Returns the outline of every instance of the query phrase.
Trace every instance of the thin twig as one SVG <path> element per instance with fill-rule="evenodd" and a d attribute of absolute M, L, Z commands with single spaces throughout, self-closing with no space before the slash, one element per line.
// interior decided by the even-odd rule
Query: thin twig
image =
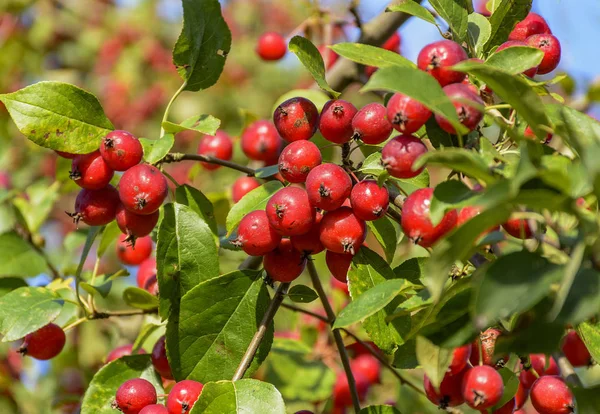
<path fill-rule="evenodd" d="M 249 256 L 239 265 L 238 269 L 243 270 L 248 269 L 255 270 L 259 268 L 262 262 L 262 256 Z"/>
<path fill-rule="evenodd" d="M 184 161 L 189 160 L 198 161 L 224 166 L 244 173 L 250 176 L 255 176 L 256 170 L 233 162 L 224 160 L 211 156 L 196 154 L 170 153 L 160 162 L 165 163 L 171 163 Z"/>
<path fill-rule="evenodd" d="M 320 320 L 324 322 L 329 324 L 330 320 L 326 317 L 306 309 L 301 308 L 291 304 L 283 303 L 282 302 L 282 307 L 296 312 L 305 314 Z"/>
<path fill-rule="evenodd" d="M 560 352 L 555 352 L 553 356 L 560 370 L 561 375 L 566 382 L 576 387 L 581 387 L 582 389 L 583 385 L 580 379 L 574 370 L 573 367 L 567 359 L 564 354 Z"/>

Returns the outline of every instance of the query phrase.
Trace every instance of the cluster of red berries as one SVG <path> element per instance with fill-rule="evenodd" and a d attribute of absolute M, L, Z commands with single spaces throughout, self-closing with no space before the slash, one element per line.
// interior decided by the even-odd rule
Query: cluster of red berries
<path fill-rule="evenodd" d="M 472 344 L 454 349 L 452 362 L 438 390 L 433 386 L 427 376 L 424 377 L 424 388 L 428 399 L 442 409 L 459 406 L 465 403 L 472 408 L 485 412 L 500 402 L 504 391 L 502 376 L 497 372 L 498 368 L 503 367 L 510 356 L 505 355 L 498 358 L 495 354 L 496 339 L 501 335 L 501 330 L 489 328 Z M 560 376 L 560 372 L 555 360 L 542 354 L 532 354 L 520 361 L 519 386 L 515 397 L 501 407 L 494 410 L 492 414 L 511 414 L 522 408 L 529 398 L 534 408 L 541 414 L 569 414 L 575 412 L 575 402 L 572 392 Z M 589 365 L 591 360 L 589 353 L 575 331 L 569 331 L 564 340 L 562 348 L 569 361 L 575 366 Z"/>

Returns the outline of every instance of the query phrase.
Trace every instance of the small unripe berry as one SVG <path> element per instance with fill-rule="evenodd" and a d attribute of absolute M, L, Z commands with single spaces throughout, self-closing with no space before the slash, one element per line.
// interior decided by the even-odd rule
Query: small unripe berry
<path fill-rule="evenodd" d="M 166 338 L 163 336 L 158 339 L 153 348 L 151 356 L 152 363 L 155 369 L 159 374 L 162 378 L 169 379 L 173 379 L 173 377 L 168 359 L 167 358 L 165 342 Z"/>
<path fill-rule="evenodd" d="M 285 147 L 281 153 L 278 160 L 279 170 L 284 179 L 291 183 L 301 183 L 305 182 L 309 172 L 317 166 L 321 164 L 322 158 L 319 148 L 312 142 L 304 140 L 300 140 L 292 143 Z"/>
<path fill-rule="evenodd" d="M 280 190 L 271 197 L 268 202 L 265 210 L 270 224 L 280 235 L 287 236 L 301 235 L 310 231 L 314 223 L 316 211 L 309 201 L 309 197 L 304 189 L 297 187 L 287 187 Z"/>
<path fill-rule="evenodd" d="M 167 181 L 163 174 L 155 167 L 147 164 L 138 164 L 125 172 L 121 178 L 119 185 L 119 194 L 121 201 L 126 209 L 136 214 L 143 215 L 148 215 L 153 213 L 158 210 L 167 196 L 168 192 L 168 186 Z"/>
<path fill-rule="evenodd" d="M 233 143 L 231 137 L 225 132 L 219 129 L 214 136 L 209 135 L 205 135 L 200 142 L 198 146 L 197 153 L 200 155 L 210 156 L 219 159 L 228 161 L 231 160 L 233 153 Z M 203 167 L 208 170 L 215 170 L 221 167 L 219 165 L 206 162 L 201 162 Z"/>
<path fill-rule="evenodd" d="M 352 208 L 355 215 L 360 219 L 367 221 L 377 220 L 379 218 L 385 215 L 389 205 L 389 194 L 386 187 L 380 187 L 376 180 L 365 180 L 356 184 L 352 189 L 350 197 Z"/>
<path fill-rule="evenodd" d="M 137 138 L 128 132 L 120 130 L 115 130 L 106 135 L 103 139 L 100 146 L 100 152 L 105 162 L 115 171 L 124 171 L 140 163 L 143 156 L 143 149 L 141 144 Z"/>
<path fill-rule="evenodd" d="M 311 204 L 315 207 L 328 211 L 334 210 L 340 207 L 351 194 L 352 186 L 352 180 L 343 168 L 335 164 L 328 163 L 317 166 L 310 171 L 306 179 L 306 191 Z"/>
<path fill-rule="evenodd" d="M 158 404 L 153 404 L 145 407 L 138 413 L 141 414 L 169 414 L 169 413 L 166 407 L 162 405 Z"/>
<path fill-rule="evenodd" d="M 463 125 L 470 131 L 474 130 L 482 120 L 484 115 L 482 111 L 473 105 L 479 105 L 483 107 L 484 103 L 480 96 L 472 91 L 468 86 L 460 83 L 448 85 L 442 89 L 450 99 L 455 107 L 459 122 Z M 455 128 L 450 124 L 446 118 L 438 114 L 435 114 L 436 121 L 443 130 L 451 134 L 456 134 Z M 473 101 L 473 104 L 468 103 Z"/>
<path fill-rule="evenodd" d="M 440 385 L 439 390 L 436 390 L 427 375 L 424 376 L 424 388 L 427 398 L 440 409 L 444 409 L 458 406 L 464 403 L 464 399 L 462 393 L 462 381 L 466 370 L 454 375 L 445 375 Z"/>
<path fill-rule="evenodd" d="M 290 240 L 294 248 L 300 252 L 304 253 L 306 255 L 317 254 L 324 250 L 324 247 L 320 241 L 320 226 L 323 216 L 323 212 L 316 212 L 315 221 L 310 231 L 302 235 L 291 236 Z"/>
<path fill-rule="evenodd" d="M 514 237 L 521 239 L 529 239 L 533 237 L 533 233 L 529 224 L 528 220 L 515 218 L 512 218 L 505 222 L 502 226 L 507 233 Z"/>
<path fill-rule="evenodd" d="M 319 113 L 314 103 L 307 99 L 302 97 L 296 97 L 287 100 L 280 104 L 275 110 L 273 116 L 273 122 L 280 136 L 286 141 L 291 142 L 310 139 L 316 132 L 319 120 Z"/>
<path fill-rule="evenodd" d="M 123 204 L 119 202 L 116 212 L 116 222 L 122 233 L 123 233 L 133 238 L 137 238 L 149 235 L 155 227 L 159 218 L 159 212 L 158 210 L 151 214 L 147 215 L 141 215 L 133 213 L 126 209 Z"/>
<path fill-rule="evenodd" d="M 116 250 L 119 260 L 124 264 L 133 266 L 141 264 L 145 260 L 150 257 L 153 247 L 152 239 L 148 236 L 143 237 L 136 239 L 134 244 L 127 240 L 127 236 L 121 233 L 116 245 Z"/>
<path fill-rule="evenodd" d="M 547 367 L 547 357 L 543 354 L 530 354 L 531 369 L 536 371 L 539 377 L 550 375 L 559 375 L 560 372 L 555 360 L 551 356 Z M 532 371 L 523 369 L 520 374 L 519 379 L 521 383 L 525 388 L 530 389 L 537 378 Z"/>
<path fill-rule="evenodd" d="M 80 187 L 92 190 L 98 190 L 107 186 L 110 182 L 114 174 L 114 170 L 110 167 L 102 157 L 99 150 L 92 153 L 83 155 L 77 155 L 72 162 L 72 168 L 70 174 L 70 178 L 74 180 Z"/>
<path fill-rule="evenodd" d="M 392 125 L 387 116 L 387 109 L 382 105 L 378 103 L 370 103 L 358 111 L 352 120 L 352 126 L 354 133 L 353 138 L 362 140 L 365 144 L 374 145 L 381 143 L 388 139 L 393 129 Z"/>
<path fill-rule="evenodd" d="M 53 358 L 59 354 L 63 349 L 66 342 L 66 335 L 62 328 L 52 322 L 43 327 L 25 336 L 22 344 L 19 350 L 21 354 L 26 355 L 39 360 L 48 360 Z"/>
<path fill-rule="evenodd" d="M 454 349 L 453 354 L 453 358 L 451 363 L 447 371 L 449 375 L 455 375 L 462 371 L 466 367 L 468 362 L 471 355 L 471 345 L 469 344 Z"/>
<path fill-rule="evenodd" d="M 257 210 L 246 215 L 240 222 L 238 229 L 238 235 L 233 244 L 241 248 L 247 254 L 253 256 L 261 256 L 275 249 L 279 244 L 281 240 L 281 235 L 272 228 L 269 223 L 265 210 Z"/>
<path fill-rule="evenodd" d="M 282 145 L 282 141 L 275 127 L 271 122 L 264 120 L 258 120 L 248 126 L 244 131 L 241 137 L 241 147 L 243 152 L 249 159 L 263 161 L 267 161 L 277 159 Z"/>
<path fill-rule="evenodd" d="M 562 351 L 567 359 L 573 367 L 588 367 L 593 363 L 591 355 L 582 339 L 579 336 L 576 331 L 573 330 L 568 332 L 563 340 L 562 347 Z"/>
<path fill-rule="evenodd" d="M 382 163 L 390 175 L 397 178 L 401 178 L 405 179 L 415 177 L 423 171 L 424 167 L 413 170 L 413 166 L 416 160 L 422 155 L 428 152 L 427 148 L 421 140 L 411 135 L 400 135 L 389 141 L 382 149 Z"/>
<path fill-rule="evenodd" d="M 420 52 L 417 59 L 417 64 L 420 69 L 429 73 L 443 86 L 460 82 L 465 78 L 466 74 L 461 72 L 454 71 L 449 68 L 469 58 L 464 49 L 457 43 L 450 40 L 442 40 L 430 44 L 424 47 Z"/>
<path fill-rule="evenodd" d="M 342 144 L 351 140 L 354 131 L 352 124 L 352 120 L 358 111 L 354 105 L 347 101 L 339 99 L 335 99 L 327 102 L 322 109 L 319 125 L 319 129 L 324 138 L 333 143 Z"/>
<path fill-rule="evenodd" d="M 293 247 L 289 239 L 282 239 L 280 245 L 274 250 L 268 253 L 264 257 L 264 268 L 270 278 L 279 282 L 291 282 L 300 276 L 304 269 L 306 264 L 306 256 L 295 249 Z"/>
<path fill-rule="evenodd" d="M 136 279 L 138 287 L 146 290 L 152 294 L 156 295 L 158 292 L 157 269 L 157 262 L 155 258 L 151 257 L 142 262 L 139 266 Z"/>
<path fill-rule="evenodd" d="M 498 403 L 503 396 L 504 386 L 502 376 L 492 367 L 485 365 L 480 365 L 467 370 L 464 376 L 462 384 L 462 393 L 466 403 L 469 407 L 480 410 L 488 409 Z"/>
<path fill-rule="evenodd" d="M 523 46 L 527 47 L 528 45 L 524 41 L 518 40 L 510 40 L 500 45 L 496 50 L 496 52 L 512 47 L 519 46 Z M 535 76 L 538 71 L 538 66 L 535 66 L 531 68 L 522 73 L 531 78 Z"/>
<path fill-rule="evenodd" d="M 364 221 L 356 217 L 351 208 L 347 207 L 342 207 L 338 209 L 327 213 L 321 222 L 320 239 L 325 248 L 336 253 L 346 253 L 355 254 L 360 248 L 366 237 L 366 225 Z"/>
<path fill-rule="evenodd" d="M 352 263 L 353 255 L 346 253 L 337 253 L 328 250 L 326 253 L 326 264 L 333 277 L 337 280 L 347 285 L 347 276 L 351 263 Z"/>
<path fill-rule="evenodd" d="M 545 19 L 536 13 L 530 12 L 525 19 L 518 23 L 509 35 L 508 40 L 519 40 L 524 41 L 529 37 L 536 34 L 551 34 L 551 31 Z"/>
<path fill-rule="evenodd" d="M 419 130 L 427 121 L 431 116 L 431 111 L 424 105 L 418 101 L 406 95 L 399 93 L 395 93 L 390 99 L 387 104 L 387 116 L 393 127 L 400 132 L 406 134 L 411 134 Z"/>
<path fill-rule="evenodd" d="M 560 62 L 561 56 L 561 46 L 559 40 L 554 36 L 550 34 L 536 34 L 526 39 L 528 45 L 539 49 L 544 52 L 544 56 L 538 68 L 537 73 L 543 75 L 551 72 L 557 67 Z"/>
<path fill-rule="evenodd" d="M 266 32 L 259 37 L 256 48 L 256 52 L 262 60 L 269 61 L 276 61 L 282 59 L 285 55 L 287 51 L 287 44 L 284 37 L 275 32 Z"/>
<path fill-rule="evenodd" d="M 120 410 L 124 414 L 139 414 L 142 409 L 149 405 L 156 404 L 157 400 L 157 394 L 154 386 L 147 380 L 140 378 L 127 380 L 120 386 L 116 393 L 116 398 L 113 407 Z"/>
<path fill-rule="evenodd" d="M 570 414 L 575 412 L 575 403 L 573 394 L 563 379 L 557 376 L 543 376 L 536 380 L 531 389 L 530 397 L 533 407 L 542 414 Z"/>
<path fill-rule="evenodd" d="M 232 187 L 232 199 L 234 203 L 238 202 L 248 193 L 254 189 L 260 187 L 260 182 L 256 179 L 252 177 L 239 177 L 234 183 Z"/>
<path fill-rule="evenodd" d="M 109 223 L 114 220 L 120 203 L 118 191 L 110 185 L 98 190 L 82 189 L 77 196 L 75 204 L 75 213 L 69 214 L 77 223 L 80 219 L 89 226 L 101 226 Z"/>

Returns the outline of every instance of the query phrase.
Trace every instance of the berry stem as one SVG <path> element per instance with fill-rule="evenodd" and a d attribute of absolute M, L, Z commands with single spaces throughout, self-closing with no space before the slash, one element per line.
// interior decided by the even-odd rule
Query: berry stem
<path fill-rule="evenodd" d="M 251 177 L 255 176 L 256 170 L 233 162 L 224 160 L 211 156 L 196 154 L 170 153 L 160 162 L 164 163 L 168 163 L 179 162 L 188 160 L 199 161 L 223 166 L 242 172 L 246 174 Z M 273 178 L 264 178 L 268 180 Z"/>
<path fill-rule="evenodd" d="M 173 104 L 177 98 L 183 91 L 187 85 L 187 81 L 185 81 L 172 97 L 166 107 L 161 124 L 160 138 L 162 138 L 165 134 L 165 130 L 163 124 L 167 121 Z"/>
<path fill-rule="evenodd" d="M 75 278 L 75 290 L 76 296 L 80 306 L 88 317 L 89 317 L 91 310 L 88 306 L 82 299 L 80 294 L 79 285 L 81 280 L 81 276 L 85 262 L 93 244 L 95 240 L 99 233 L 103 230 L 104 226 L 102 227 L 91 227 L 88 232 L 85 244 L 83 249 L 78 267 L 76 271 Z"/>

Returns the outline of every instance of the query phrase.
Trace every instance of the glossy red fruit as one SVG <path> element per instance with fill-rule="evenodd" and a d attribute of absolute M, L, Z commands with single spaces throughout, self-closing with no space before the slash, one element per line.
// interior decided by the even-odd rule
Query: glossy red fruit
<path fill-rule="evenodd" d="M 343 168 L 335 164 L 327 163 L 318 166 L 310 171 L 306 179 L 306 190 L 310 202 L 312 206 L 328 211 L 334 210 L 340 207 L 351 194 L 352 186 L 352 181 L 350 177 Z"/>
<path fill-rule="evenodd" d="M 68 159 L 74 159 L 79 154 L 74 154 L 66 152 L 60 151 L 55 150 L 56 154 L 63 158 Z"/>
<path fill-rule="evenodd" d="M 426 147 L 421 140 L 411 135 L 400 135 L 389 141 L 382 149 L 382 163 L 390 175 L 397 178 L 411 178 L 417 176 L 423 171 L 424 167 L 413 170 L 413 165 L 417 159 L 428 151 Z"/>
<path fill-rule="evenodd" d="M 352 189 L 350 197 L 353 213 L 360 219 L 366 221 L 376 220 L 386 214 L 389 204 L 389 193 L 385 186 L 380 187 L 376 180 L 363 180 L 355 185 Z"/>
<path fill-rule="evenodd" d="M 120 204 L 118 192 L 113 186 L 109 185 L 104 188 L 97 190 L 82 189 L 77 196 L 75 204 L 75 213 L 70 214 L 77 223 L 80 219 L 89 226 L 100 226 L 108 224 L 115 219 L 118 206 Z"/>
<path fill-rule="evenodd" d="M 315 414 L 311 411 L 307 410 L 300 410 L 302 411 L 298 411 L 294 414 Z"/>
<path fill-rule="evenodd" d="M 265 270 L 272 280 L 282 282 L 291 282 L 300 276 L 304 269 L 306 264 L 306 256 L 294 249 L 289 239 L 282 239 L 280 245 L 274 250 L 265 255 L 263 261 Z"/>
<path fill-rule="evenodd" d="M 352 208 L 346 207 L 340 207 L 339 209 L 326 213 L 321 223 L 320 236 L 321 242 L 327 250 L 337 253 L 354 254 L 359 250 L 366 237 L 366 224 L 354 214 Z"/>
<path fill-rule="evenodd" d="M 137 238 L 149 235 L 155 227 L 159 218 L 159 212 L 158 210 L 151 214 L 147 215 L 141 215 L 133 213 L 126 209 L 123 204 L 119 202 L 116 211 L 116 222 L 122 233 Z"/>
<path fill-rule="evenodd" d="M 254 189 L 260 187 L 260 182 L 256 179 L 252 177 L 239 177 L 234 183 L 232 187 L 232 199 L 234 203 L 238 202 L 248 193 Z"/>
<path fill-rule="evenodd" d="M 482 212 L 481 208 L 477 206 L 468 206 L 463 208 L 459 211 L 458 216 L 457 226 L 461 226 L 470 220 L 478 215 Z M 490 232 L 497 231 L 501 228 L 497 225 L 483 232 L 479 237 L 483 237 L 485 235 L 489 234 Z"/>
<path fill-rule="evenodd" d="M 156 258 L 150 257 L 143 261 L 139 266 L 137 273 L 136 280 L 138 287 L 145 289 L 147 285 L 149 280 L 153 278 L 155 279 L 157 274 L 157 265 Z"/>
<path fill-rule="evenodd" d="M 163 336 L 158 339 L 153 348 L 151 356 L 152 363 L 155 369 L 159 374 L 162 377 L 166 379 L 173 379 L 173 377 L 168 359 L 167 358 L 165 342 L 165 336 Z"/>
<path fill-rule="evenodd" d="M 373 355 L 367 354 L 357 356 L 350 364 L 353 373 L 358 372 L 364 376 L 370 384 L 380 383 L 381 375 L 381 365 L 379 361 Z"/>
<path fill-rule="evenodd" d="M 318 110 L 312 101 L 302 97 L 296 97 L 287 100 L 280 104 L 275 110 L 273 116 L 273 122 L 280 136 L 286 141 L 291 142 L 310 139 L 316 131 L 319 123 L 319 114 Z"/>
<path fill-rule="evenodd" d="M 573 367 L 588 367 L 593 363 L 591 355 L 585 344 L 579 336 L 576 331 L 573 330 L 568 332 L 563 341 L 561 349 L 567 359 Z"/>
<path fill-rule="evenodd" d="M 349 291 L 348 287 L 347 282 L 343 282 L 334 277 L 333 277 L 331 278 L 330 279 L 330 286 L 333 290 L 337 290 L 345 294 L 345 295 L 349 295 Z"/>
<path fill-rule="evenodd" d="M 455 375 L 459 373 L 466 367 L 468 362 L 471 355 L 471 345 L 469 344 L 454 349 L 453 354 L 453 358 L 447 372 L 450 375 Z"/>
<path fill-rule="evenodd" d="M 433 188 L 425 188 L 416 190 L 406 198 L 402 211 L 401 227 L 406 236 L 410 238 L 415 243 L 424 247 L 430 247 L 441 238 L 456 226 L 458 214 L 455 209 L 446 213 L 441 222 L 434 226 L 430 219 L 430 205 L 434 190 Z"/>
<path fill-rule="evenodd" d="M 169 414 L 167 409 L 165 406 L 158 404 L 153 404 L 145 407 L 138 413 L 141 414 Z"/>
<path fill-rule="evenodd" d="M 287 236 L 301 235 L 310 231 L 314 223 L 316 211 L 309 201 L 308 193 L 303 189 L 298 187 L 287 187 L 280 190 L 271 197 L 268 202 L 265 210 L 270 224 L 280 235 Z"/>
<path fill-rule="evenodd" d="M 287 51 L 287 43 L 284 37 L 278 33 L 274 32 L 266 32 L 259 37 L 256 48 L 256 52 L 262 60 L 269 61 L 276 61 L 282 59 L 285 55 Z"/>
<path fill-rule="evenodd" d="M 219 129 L 214 136 L 209 135 L 205 135 L 200 142 L 198 146 L 197 153 L 200 155 L 210 156 L 219 159 L 228 161 L 231 160 L 233 153 L 233 143 L 231 137 L 225 132 Z M 201 162 L 203 167 L 208 170 L 215 170 L 221 166 L 219 165 L 206 162 Z"/>
<path fill-rule="evenodd" d="M 516 409 L 516 405 L 514 397 L 501 407 L 493 411 L 492 414 L 513 414 Z"/>
<path fill-rule="evenodd" d="M 527 126 L 524 131 L 524 136 L 527 138 L 534 139 L 532 140 L 537 140 L 537 137 L 535 133 L 531 128 L 530 126 Z M 548 144 L 552 141 L 553 135 L 554 134 L 548 133 L 545 137 L 543 143 Z"/>
<path fill-rule="evenodd" d="M 388 139 L 393 129 L 391 122 L 387 117 L 387 109 L 382 105 L 378 103 L 370 103 L 358 111 L 352 120 L 353 138 L 362 140 L 366 144 L 375 145 L 383 142 Z"/>
<path fill-rule="evenodd" d="M 462 383 L 466 370 L 454 375 L 446 375 L 443 379 L 438 390 L 436 390 L 427 375 L 424 376 L 424 388 L 427 398 L 440 409 L 444 409 L 458 406 L 464 403 L 464 399 L 462 393 Z"/>
<path fill-rule="evenodd" d="M 156 404 L 157 400 L 157 394 L 153 385 L 147 380 L 140 378 L 127 380 L 120 386 L 116 393 L 116 398 L 113 407 L 119 410 L 124 414 L 139 414 L 142 409 L 149 405 Z"/>
<path fill-rule="evenodd" d="M 526 39 L 526 42 L 529 46 L 537 48 L 545 53 L 538 68 L 538 74 L 546 74 L 551 72 L 557 67 L 560 62 L 561 56 L 561 46 L 559 40 L 551 34 L 536 34 Z"/>
<path fill-rule="evenodd" d="M 166 404 L 169 414 L 185 414 L 190 412 L 201 394 L 203 388 L 203 384 L 199 382 L 191 380 L 183 380 L 174 385 L 167 398 L 167 402 Z"/>
<path fill-rule="evenodd" d="M 528 45 L 524 41 L 518 40 L 510 40 L 500 45 L 496 50 L 496 52 L 512 47 L 518 46 L 522 46 L 527 47 Z M 532 78 L 533 77 L 537 74 L 538 70 L 538 66 L 535 66 L 523 72 L 525 75 Z"/>
<path fill-rule="evenodd" d="M 168 186 L 167 181 L 163 174 L 155 167 L 147 164 L 139 164 L 127 170 L 123 175 L 119 183 L 119 194 L 121 201 L 127 210 L 140 215 L 148 215 L 153 213 L 158 210 L 167 196 L 168 192 Z"/>
<path fill-rule="evenodd" d="M 129 240 L 128 242 L 127 235 L 121 234 L 117 242 L 116 247 L 117 256 L 123 264 L 135 266 L 140 264 L 145 260 L 150 257 L 153 247 L 152 239 L 148 236 L 143 237 L 136 239 L 134 246 Z"/>
<path fill-rule="evenodd" d="M 48 360 L 53 358 L 61 352 L 66 342 L 66 336 L 62 328 L 52 322 L 35 331 L 26 335 L 20 348 L 19 351 L 22 355 L 26 355 L 39 360 Z"/>
<path fill-rule="evenodd" d="M 233 244 L 241 248 L 247 254 L 253 256 L 261 256 L 275 249 L 279 244 L 281 240 L 281 235 L 274 230 L 269 224 L 266 212 L 263 210 L 258 210 L 250 213 L 243 217 L 238 227 L 238 235 Z"/>
<path fill-rule="evenodd" d="M 100 145 L 100 152 L 102 157 L 109 167 L 116 171 L 124 171 L 140 163 L 143 156 L 143 149 L 141 144 L 138 139 L 127 131 L 115 130 L 106 135 L 103 139 Z"/>
<path fill-rule="evenodd" d="M 320 54 L 323 59 L 325 66 L 327 70 L 329 69 L 335 64 L 339 57 L 339 55 L 331 49 L 325 45 L 320 45 L 318 48 Z"/>
<path fill-rule="evenodd" d="M 401 40 L 400 34 L 396 31 L 392 36 L 388 38 L 382 46 L 383 49 L 394 52 L 399 54 L 400 52 Z"/>
<path fill-rule="evenodd" d="M 575 412 L 575 402 L 573 394 L 563 379 L 558 376 L 544 376 L 536 380 L 531 389 L 530 397 L 533 407 L 542 414 L 570 414 Z"/>
<path fill-rule="evenodd" d="M 493 367 L 485 365 L 480 365 L 467 370 L 464 376 L 462 384 L 462 393 L 466 404 L 472 408 L 483 410 L 492 407 L 501 400 L 504 389 L 502 377 Z"/>
<path fill-rule="evenodd" d="M 266 120 L 258 120 L 248 126 L 244 131 L 241 137 L 241 147 L 243 152 L 249 159 L 263 161 L 267 161 L 277 159 L 282 145 L 282 141 L 274 125 L 270 122 Z"/>
<path fill-rule="evenodd" d="M 316 212 L 315 221 L 310 231 L 302 235 L 292 236 L 290 238 L 291 243 L 296 250 L 305 254 L 306 255 L 317 254 L 324 250 L 324 247 L 320 241 L 320 226 L 323 216 L 323 212 Z"/>
<path fill-rule="evenodd" d="M 439 82 L 442 87 L 453 83 L 459 83 L 465 78 L 466 74 L 454 71 L 449 68 L 469 58 L 464 49 L 457 43 L 450 40 L 442 40 L 430 44 L 424 47 L 420 52 L 417 59 L 417 64 L 420 69 L 429 73 Z"/>
<path fill-rule="evenodd" d="M 333 398 L 334 406 L 339 407 L 347 407 L 352 406 L 352 398 L 347 378 L 344 372 L 339 372 L 337 376 L 333 391 Z M 369 382 L 363 374 L 357 372 L 353 374 L 359 398 L 362 402 L 365 398 L 369 388 Z"/>
<path fill-rule="evenodd" d="M 312 142 L 304 140 L 300 140 L 290 144 L 283 149 L 278 159 L 279 171 L 284 179 L 291 183 L 304 183 L 310 171 L 322 163 L 322 157 L 319 148 Z"/>
<path fill-rule="evenodd" d="M 529 397 L 529 392 L 531 391 L 527 388 L 523 386 L 521 382 L 519 382 L 518 388 L 515 397 L 515 409 L 517 410 L 523 407 L 527 401 Z"/>
<path fill-rule="evenodd" d="M 521 40 L 523 41 L 529 37 L 536 34 L 551 34 L 551 31 L 545 19 L 536 13 L 530 12 L 523 21 L 519 22 L 512 31 L 509 35 L 508 40 Z"/>
<path fill-rule="evenodd" d="M 393 127 L 398 131 L 405 134 L 412 134 L 421 128 L 431 116 L 431 111 L 424 105 L 418 101 L 408 96 L 396 92 L 390 99 L 387 104 L 387 116 Z"/>
<path fill-rule="evenodd" d="M 114 349 L 107 355 L 106 359 L 106 363 L 111 362 L 124 356 L 128 356 L 132 354 L 133 348 L 133 344 L 123 345 L 118 347 Z M 143 354 L 146 352 L 142 349 L 139 349 L 137 354 Z"/>
<path fill-rule="evenodd" d="M 460 123 L 466 127 L 470 131 L 474 130 L 482 120 L 484 115 L 482 111 L 477 108 L 473 105 L 478 105 L 483 106 L 484 102 L 478 94 L 473 92 L 469 87 L 461 83 L 448 85 L 443 89 L 454 105 Z M 435 117 L 437 123 L 443 130 L 451 134 L 456 134 L 455 128 L 449 123 L 447 119 L 440 115 L 436 114 Z M 468 103 L 473 101 L 472 105 Z"/>
<path fill-rule="evenodd" d="M 546 367 L 547 360 L 544 354 L 530 354 L 531 368 L 541 377 L 546 376 L 559 375 L 559 369 L 554 358 L 550 357 L 550 361 L 547 368 Z M 530 389 L 537 378 L 531 370 L 525 370 L 523 369 L 520 374 L 519 379 L 521 383 L 525 388 Z"/>
<path fill-rule="evenodd" d="M 350 267 L 352 261 L 353 255 L 345 253 L 337 253 L 328 250 L 326 253 L 326 263 L 329 270 L 335 279 L 347 285 L 347 274 Z"/>
<path fill-rule="evenodd" d="M 98 190 L 107 186 L 110 182 L 114 174 L 114 170 L 108 165 L 102 157 L 99 150 L 92 153 L 83 155 L 77 155 L 73 160 L 70 174 L 70 178 L 74 180 L 80 187 L 92 190 Z"/>
<path fill-rule="evenodd" d="M 342 144 L 351 140 L 354 131 L 352 124 L 352 120 L 358 111 L 356 107 L 351 103 L 347 101 L 339 99 L 335 99 L 327 102 L 322 109 L 319 124 L 319 129 L 324 138 L 333 143 Z"/>
<path fill-rule="evenodd" d="M 521 239 L 529 239 L 533 237 L 533 233 L 529 224 L 527 220 L 523 219 L 512 218 L 505 222 L 502 226 L 507 233 L 514 237 Z"/>

